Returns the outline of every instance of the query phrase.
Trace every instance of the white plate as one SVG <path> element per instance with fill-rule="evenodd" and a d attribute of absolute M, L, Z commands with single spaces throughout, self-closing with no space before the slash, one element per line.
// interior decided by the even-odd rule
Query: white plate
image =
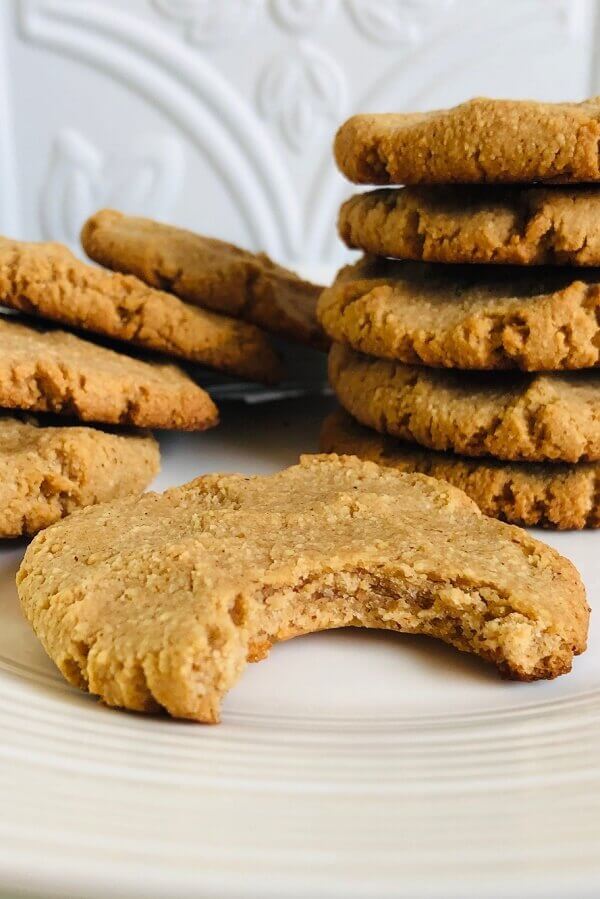
<path fill-rule="evenodd" d="M 339 897 L 456 896 L 539 897 L 598 896 L 600 889 L 598 839 L 600 828 L 600 668 L 598 621 L 594 615 L 589 649 L 567 676 L 550 683 L 520 684 L 500 681 L 491 667 L 427 639 L 347 631 L 305 637 L 275 648 L 268 660 L 250 667 L 224 704 L 224 724 L 210 727 L 112 711 L 64 684 L 19 614 L 13 580 L 25 544 L 0 549 L 0 892 L 74 897 Z M 300 451 L 313 451 L 327 400 L 298 400 L 250 408 L 225 408 L 223 426 L 210 434 L 166 437 L 160 489 L 208 470 L 273 471 L 294 461 Z M 584 574 L 592 606 L 598 602 L 599 534 L 538 534 L 572 559 Z"/>

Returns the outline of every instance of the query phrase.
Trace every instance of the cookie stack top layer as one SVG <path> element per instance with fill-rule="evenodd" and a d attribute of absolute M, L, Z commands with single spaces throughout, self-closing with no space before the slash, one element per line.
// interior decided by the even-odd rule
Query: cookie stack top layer
<path fill-rule="evenodd" d="M 341 171 L 355 183 L 409 185 L 376 190 L 351 197 L 341 208 L 338 225 L 346 245 L 373 254 L 342 270 L 318 302 L 318 317 L 335 344 L 330 354 L 330 379 L 343 406 L 365 425 L 436 450 L 530 462 L 600 461 L 600 382 L 594 370 L 600 363 L 600 205 L 600 169 L 600 97 L 579 104 L 477 99 L 451 109 L 417 114 L 356 115 L 341 126 L 335 140 L 335 155 Z M 520 369 L 533 375 L 503 376 L 500 369 Z"/>
<path fill-rule="evenodd" d="M 336 135 L 334 151 L 339 168 L 352 182 L 366 184 L 521 183 L 541 181 L 571 183 L 600 181 L 598 146 L 600 139 L 600 98 L 595 97 L 580 103 L 551 103 L 477 98 L 450 109 L 423 113 L 356 115 L 343 124 Z"/>

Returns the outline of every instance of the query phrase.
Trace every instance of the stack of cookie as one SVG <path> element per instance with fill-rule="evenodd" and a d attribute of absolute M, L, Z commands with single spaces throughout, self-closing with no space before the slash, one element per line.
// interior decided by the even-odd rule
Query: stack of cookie
<path fill-rule="evenodd" d="M 348 246 L 362 249 L 369 255 L 340 272 L 334 285 L 323 293 L 317 310 L 322 326 L 335 342 L 330 355 L 330 381 L 345 411 L 336 413 L 325 423 L 322 440 L 324 450 L 358 455 L 406 470 L 429 473 L 462 487 L 486 513 L 515 523 L 563 528 L 600 526 L 600 328 L 600 274 L 591 267 L 600 265 L 600 188 L 588 183 L 599 181 L 600 99 L 578 104 L 549 104 L 477 99 L 450 110 L 424 114 L 358 115 L 346 122 L 336 135 L 335 152 L 339 168 L 355 183 L 407 185 L 358 194 L 341 206 L 339 232 Z"/>
<path fill-rule="evenodd" d="M 211 398 L 183 369 L 156 356 L 197 363 L 237 377 L 273 384 L 281 377 L 281 362 L 266 330 L 323 348 L 325 338 L 316 320 L 316 301 L 320 289 L 260 255 L 157 223 L 105 211 L 94 215 L 84 226 L 82 237 L 87 254 L 113 271 L 82 263 L 66 247 L 53 243 L 27 243 L 0 237 L 0 304 L 8 308 L 0 319 L 0 537 L 32 534 L 78 507 L 143 490 L 159 470 L 158 443 L 149 434 L 113 433 L 94 428 L 70 427 L 63 421 L 33 419 L 29 413 L 50 413 L 83 422 L 148 429 L 202 430 L 218 423 L 218 412 Z M 91 334 L 93 340 L 57 329 L 55 322 Z M 51 320 L 41 326 L 7 311 Z M 116 342 L 109 347 L 97 341 L 106 338 Z M 149 351 L 147 358 L 139 358 L 139 351 Z"/>

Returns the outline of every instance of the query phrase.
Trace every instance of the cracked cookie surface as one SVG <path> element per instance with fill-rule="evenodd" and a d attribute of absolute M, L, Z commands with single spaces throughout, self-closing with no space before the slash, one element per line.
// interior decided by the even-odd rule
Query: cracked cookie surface
<path fill-rule="evenodd" d="M 600 460 L 600 371 L 524 374 L 469 372 L 432 369 L 364 356 L 341 344 L 334 344 L 329 355 L 329 379 L 340 403 L 354 418 L 367 427 L 438 450 L 450 450 L 466 456 L 491 456 L 507 460 L 580 462 Z"/>
<path fill-rule="evenodd" d="M 31 417 L 19 418 L 0 413 L 0 538 L 32 535 L 80 508 L 142 492 L 158 472 L 160 465 L 160 455 L 157 441 L 149 434 L 117 434 L 86 427 L 46 425 Z"/>
<path fill-rule="evenodd" d="M 208 722 L 218 721 L 222 697 L 234 685 L 248 661 L 262 658 L 273 643 L 301 634 L 343 626 L 375 627 L 438 637 L 461 650 L 481 655 L 510 677 L 527 680 L 557 676 L 570 670 L 573 655 L 585 649 L 589 613 L 581 580 L 571 563 L 521 530 L 486 517 L 466 495 L 449 484 L 419 475 L 404 474 L 350 457 L 315 456 L 272 476 L 208 475 L 160 495 L 150 494 L 83 510 L 38 535 L 28 549 L 16 579 L 22 608 L 47 652 L 70 682 L 101 697 L 107 704 L 142 711 L 165 709 L 172 715 Z"/>
<path fill-rule="evenodd" d="M 513 524 L 561 529 L 600 528 L 600 463 L 580 463 L 576 465 L 553 463 L 502 462 L 494 459 L 475 459 L 420 448 L 411 443 L 378 433 L 361 425 L 341 409 L 329 414 L 322 427 L 320 446 L 322 452 L 351 455 L 405 472 L 416 472 L 444 480 L 463 490 L 485 514 Z"/>
<path fill-rule="evenodd" d="M 335 138 L 334 151 L 338 167 L 352 182 L 370 184 L 506 183 L 558 181 L 568 183 L 600 181 L 598 146 L 600 139 L 600 98 L 595 97 L 580 103 L 551 103 L 522 100 L 475 98 L 453 108 L 420 113 L 356 114 L 341 126 Z"/>
<path fill-rule="evenodd" d="M 12 308 L 143 347 L 253 380 L 269 383 L 277 381 L 281 373 L 280 361 L 266 335 L 253 325 L 189 305 L 171 294 L 151 288 L 133 276 L 117 274 L 81 262 L 65 247 L 57 243 L 29 243 L 0 238 L 0 303 Z"/>
<path fill-rule="evenodd" d="M 12 316 L 0 316 L 0 407 L 69 415 L 84 421 L 131 425 L 146 428 L 202 430 L 218 423 L 217 409 L 207 393 L 175 365 L 145 362 L 100 346 L 60 330 L 43 330 L 22 324 Z"/>
<path fill-rule="evenodd" d="M 376 255 L 421 261 L 455 263 L 489 263 L 494 264 L 598 266 L 600 262 L 600 187 L 572 187 L 450 186 L 444 186 L 381 189 L 353 196 L 342 205 L 338 220 L 339 235 L 350 248 L 359 248 Z"/>
<path fill-rule="evenodd" d="M 170 291 L 188 302 L 250 322 L 278 335 L 322 349 L 326 348 L 327 342 L 316 318 L 316 302 L 322 288 L 298 277 L 295 273 L 275 263 L 264 253 L 255 254 L 228 243 L 148 219 L 128 216 L 113 210 L 101 210 L 89 218 L 83 227 L 81 237 L 83 247 L 91 258 L 113 270 L 134 275 L 153 287 Z"/>
<path fill-rule="evenodd" d="M 541 269 L 406 262 L 369 257 L 343 269 L 332 286 L 322 293 L 317 311 L 324 328 L 333 339 L 373 356 L 436 367 L 468 369 L 520 369 L 527 371 L 579 369 L 597 366 L 600 361 L 600 271 L 545 268 Z"/>

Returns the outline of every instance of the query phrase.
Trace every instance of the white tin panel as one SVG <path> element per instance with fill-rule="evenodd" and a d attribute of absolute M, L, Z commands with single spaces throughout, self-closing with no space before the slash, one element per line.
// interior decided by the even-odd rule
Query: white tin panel
<path fill-rule="evenodd" d="M 352 111 L 425 108 L 453 103 L 477 94 L 555 99 L 582 99 L 596 88 L 597 67 L 593 52 L 598 0 L 272 0 L 7 0 L 1 5 L 0 62 L 0 222 L 1 230 L 32 238 L 48 237 L 76 244 L 79 227 L 88 213 L 103 204 L 166 219 L 255 248 L 263 248 L 285 262 L 332 263 L 344 258 L 333 229 L 338 204 L 351 189 L 336 172 L 331 156 L 331 140 L 337 124 Z"/>

